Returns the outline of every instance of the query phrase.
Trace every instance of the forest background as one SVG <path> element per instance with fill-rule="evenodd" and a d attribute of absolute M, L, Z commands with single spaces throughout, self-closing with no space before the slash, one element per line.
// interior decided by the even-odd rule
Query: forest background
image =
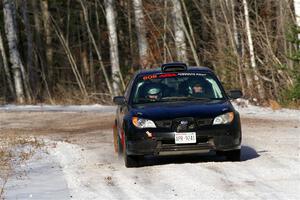
<path fill-rule="evenodd" d="M 155 68 L 166 62 L 179 61 L 198 66 L 207 66 L 214 70 L 224 85 L 226 89 L 242 89 L 246 99 L 259 104 L 277 103 L 291 107 L 300 107 L 300 52 L 299 47 L 300 41 L 299 28 L 300 4 L 299 0 L 0 0 L 0 104 L 10 103 L 29 104 L 43 103 L 56 104 L 68 104 L 111 103 L 112 97 L 123 93 L 126 85 L 136 71 L 140 69 Z"/>

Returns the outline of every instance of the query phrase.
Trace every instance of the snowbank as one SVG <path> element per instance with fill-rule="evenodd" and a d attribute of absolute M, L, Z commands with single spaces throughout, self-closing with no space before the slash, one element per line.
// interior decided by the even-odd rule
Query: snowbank
<path fill-rule="evenodd" d="M 241 106 L 235 103 L 233 103 L 234 106 L 237 111 L 243 116 L 257 118 L 255 117 L 271 119 L 276 120 L 284 119 L 299 120 L 300 122 L 300 110 L 287 109 L 283 109 L 273 110 L 271 108 L 267 107 L 261 107 L 248 104 L 246 105 Z"/>

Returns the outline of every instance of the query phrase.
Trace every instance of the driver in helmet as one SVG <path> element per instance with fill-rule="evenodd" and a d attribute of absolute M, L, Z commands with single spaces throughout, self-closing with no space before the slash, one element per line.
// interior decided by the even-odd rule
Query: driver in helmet
<path fill-rule="evenodd" d="M 204 93 L 204 90 L 200 83 L 195 83 L 197 84 L 194 84 L 192 88 L 193 92 L 193 94 L 199 94 Z"/>
<path fill-rule="evenodd" d="M 158 101 L 161 97 L 162 95 L 161 88 L 157 86 L 156 87 L 152 87 L 148 89 L 147 93 L 146 98 L 147 99 L 151 101 Z"/>
<path fill-rule="evenodd" d="M 196 81 L 192 84 L 191 89 L 191 96 L 196 97 L 204 97 L 206 96 L 204 88 L 200 81 Z"/>

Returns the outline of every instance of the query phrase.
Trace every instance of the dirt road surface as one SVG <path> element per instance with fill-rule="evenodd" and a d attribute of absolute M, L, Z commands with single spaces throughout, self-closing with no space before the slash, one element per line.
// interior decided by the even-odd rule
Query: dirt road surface
<path fill-rule="evenodd" d="M 27 112 L 12 112 L 0 111 L 0 135 L 15 134 L 34 136 L 45 142 L 45 147 L 24 164 L 16 168 L 14 172 L 9 178 L 4 188 L 4 199 L 273 199 L 300 199 L 300 165 L 299 160 L 300 144 L 300 121 L 296 119 L 271 119 L 273 116 L 262 118 L 242 114 L 243 141 L 241 162 L 226 162 L 224 158 L 213 155 L 197 155 L 180 157 L 176 156 L 168 157 L 146 157 L 143 167 L 126 169 L 123 160 L 114 153 L 111 128 L 114 117 L 111 112 Z"/>

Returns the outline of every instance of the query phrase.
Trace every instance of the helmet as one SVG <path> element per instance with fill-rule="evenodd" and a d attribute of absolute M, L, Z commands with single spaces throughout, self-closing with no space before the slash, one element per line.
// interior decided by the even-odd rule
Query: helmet
<path fill-rule="evenodd" d="M 190 82 L 189 90 L 189 94 L 194 95 L 199 95 L 204 93 L 205 87 L 204 88 L 205 84 L 205 81 L 203 79 L 199 78 L 195 79 L 192 79 Z"/>
<path fill-rule="evenodd" d="M 150 88 L 147 93 L 149 95 L 157 95 L 161 93 L 161 92 L 160 88 Z"/>
<path fill-rule="evenodd" d="M 161 98 L 162 94 L 162 92 L 161 88 L 159 84 L 151 84 L 147 87 L 146 92 L 146 99 L 148 99 L 152 101 L 155 101 Z"/>

